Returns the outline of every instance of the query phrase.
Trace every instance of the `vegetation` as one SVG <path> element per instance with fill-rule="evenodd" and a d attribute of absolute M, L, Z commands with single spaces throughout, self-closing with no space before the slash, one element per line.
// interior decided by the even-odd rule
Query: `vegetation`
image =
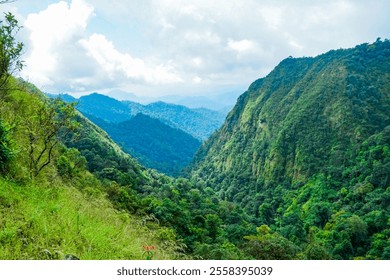
<path fill-rule="evenodd" d="M 123 149 L 134 157 L 142 164 L 148 168 L 152 168 L 171 176 L 178 176 L 184 167 L 188 166 L 200 144 L 200 139 L 205 139 L 222 124 L 224 115 L 220 113 L 206 109 L 191 109 L 181 106 L 159 102 L 143 105 L 134 102 L 126 101 L 121 102 L 112 98 L 98 93 L 94 93 L 77 99 L 65 94 L 57 96 L 49 95 L 53 98 L 58 97 L 71 104 L 77 101 L 77 109 L 109 134 Z"/>
<path fill-rule="evenodd" d="M 221 199 L 234 202 L 242 206 L 248 214 L 256 218 L 256 224 L 269 227 L 268 233 L 249 240 L 264 247 L 264 237 L 276 240 L 282 237 L 300 248 L 299 255 L 306 254 L 306 258 L 329 258 L 344 259 L 361 258 L 388 259 L 390 223 L 389 216 L 390 167 L 389 163 L 390 95 L 390 41 L 378 39 L 375 43 L 360 45 L 352 49 L 332 51 L 314 58 L 286 58 L 267 77 L 255 81 L 239 99 L 223 127 L 206 142 L 197 154 L 191 174 L 192 178 L 212 187 L 219 195 Z M 253 256 L 260 257 L 262 252 L 250 251 Z M 289 254 L 282 258 L 289 258 L 294 255 Z M 295 248 L 287 244 L 284 248 Z"/>
<path fill-rule="evenodd" d="M 187 133 L 200 140 L 205 140 L 216 130 L 223 124 L 227 114 L 203 108 L 193 109 L 178 105 L 161 102 L 157 102 L 146 105 L 130 101 L 118 101 L 113 98 L 96 93 L 84 96 L 78 99 L 66 94 L 62 94 L 58 96 L 48 95 L 54 97 L 59 97 L 67 102 L 78 102 L 77 109 L 85 115 L 96 117 L 110 123 L 118 123 L 128 121 L 140 113 L 156 119 L 173 128 L 179 129 Z"/>
<path fill-rule="evenodd" d="M 23 64 L 20 58 L 23 49 L 23 45 L 21 42 L 17 42 L 15 38 L 20 28 L 17 21 L 14 16 L 10 13 L 6 13 L 4 21 L 0 21 L 1 26 L 0 29 L 0 90 L 5 91 L 5 86 L 9 78 L 14 72 L 22 69 Z M 6 1 L 2 1 L 0 4 L 8 2 Z M 0 94 L 0 100 L 2 97 Z"/>
<path fill-rule="evenodd" d="M 51 186 L 39 185 L 34 183 L 22 184 L 0 179 L 0 199 L 1 203 L 0 212 L 0 259 L 63 259 L 67 254 L 71 254 L 81 259 L 144 259 L 144 253 L 143 246 L 155 243 L 157 248 L 155 258 L 160 259 L 174 259 L 176 255 L 162 244 L 157 230 L 152 231 L 145 226 L 142 220 L 123 212 L 116 212 L 102 194 L 81 192 L 73 187 L 64 185 L 61 181 L 55 180 Z"/>
<path fill-rule="evenodd" d="M 86 161 L 76 149 L 67 149 L 59 140 L 74 135 L 78 125 L 76 112 L 71 104 L 66 104 L 59 100 L 49 100 L 32 85 L 14 78 L 7 72 L 7 79 L 0 91 L 0 161 L 0 259 L 61 259 L 70 254 L 82 259 L 144 259 L 144 246 L 151 245 L 155 246 L 155 258 L 164 259 L 173 259 L 179 257 L 180 245 L 173 236 L 166 236 L 167 229 L 159 225 L 146 215 L 140 216 L 131 215 L 127 212 L 115 210 L 112 204 L 106 197 L 106 192 L 103 187 L 103 183 L 86 169 Z M 18 58 L 9 56 L 11 65 Z M 1 28 L 8 27 L 2 23 Z"/>
<path fill-rule="evenodd" d="M 201 144 L 199 140 L 184 132 L 182 130 L 176 129 L 164 124 L 158 120 L 140 113 L 128 121 L 117 123 L 109 123 L 95 117 L 87 115 L 89 119 L 107 132 L 112 138 L 115 141 L 121 145 L 125 151 L 134 156 L 140 163 L 149 168 L 153 168 L 168 175 L 175 176 L 179 175 L 182 169 L 190 163 L 194 154 Z"/>
<path fill-rule="evenodd" d="M 108 134 L 74 109 L 74 105 L 46 97 L 33 85 L 12 77 L 8 68 L 6 82 L 0 92 L 0 215 L 0 259 L 61 259 L 70 255 L 83 259 L 370 259 L 390 259 L 389 181 L 390 167 L 389 67 L 390 42 L 379 40 L 373 44 L 364 44 L 353 49 L 333 51 L 315 58 L 286 59 L 266 78 L 256 81 L 240 99 L 222 128 L 203 145 L 188 178 L 172 178 L 144 167 L 112 141 Z M 16 21 L 11 34 L 18 28 Z M 10 62 L 19 61 L 16 55 Z M 151 119 L 141 115 L 147 122 Z"/>
<path fill-rule="evenodd" d="M 180 245 L 176 245 L 189 257 L 194 258 L 230 259 L 245 258 L 244 252 L 238 246 L 244 242 L 243 236 L 254 233 L 256 228 L 251 222 L 250 217 L 234 204 L 219 200 L 213 190 L 183 178 L 175 179 L 140 166 L 135 160 L 125 153 L 98 127 L 80 115 L 77 120 L 82 124 L 76 133 L 68 135 L 64 142 L 72 151 L 72 156 L 66 156 L 65 162 L 70 161 L 69 167 L 63 169 L 66 177 L 73 181 L 77 178 L 77 166 L 86 164 L 88 168 L 102 183 L 102 189 L 117 209 L 142 217 L 148 217 L 166 228 L 162 238 L 171 244 L 176 239 Z M 76 165 L 75 162 L 82 162 Z"/>
<path fill-rule="evenodd" d="M 128 105 L 133 115 L 141 113 L 160 120 L 166 124 L 178 129 L 180 129 L 200 140 L 205 140 L 222 125 L 225 119 L 226 115 L 223 113 L 204 108 L 192 109 L 183 106 L 159 102 L 152 103 L 144 106 L 139 106 L 139 104 L 132 102 L 123 102 Z"/>

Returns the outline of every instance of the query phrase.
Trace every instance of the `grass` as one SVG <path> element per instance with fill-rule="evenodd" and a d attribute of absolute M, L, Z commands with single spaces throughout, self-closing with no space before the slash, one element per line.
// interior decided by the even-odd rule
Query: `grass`
<path fill-rule="evenodd" d="M 158 238 L 159 232 L 164 230 L 155 226 L 153 230 L 149 230 L 142 222 L 140 218 L 134 217 L 128 214 L 116 211 L 104 197 L 92 197 L 72 187 L 64 185 L 60 182 L 57 186 L 49 186 L 34 184 L 22 185 L 10 182 L 4 179 L 0 179 L 0 259 L 63 259 L 66 254 L 72 254 L 81 259 L 145 259 L 145 253 L 144 246 L 155 245 L 154 259 L 174 259 L 174 249 L 163 245 L 164 241 Z"/>

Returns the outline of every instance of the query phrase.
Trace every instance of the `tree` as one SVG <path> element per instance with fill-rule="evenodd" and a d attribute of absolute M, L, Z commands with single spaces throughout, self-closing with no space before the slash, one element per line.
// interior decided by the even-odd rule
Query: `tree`
<path fill-rule="evenodd" d="M 257 231 L 257 235 L 244 236 L 244 238 L 249 241 L 247 244 L 245 251 L 250 255 L 256 259 L 281 260 L 296 259 L 297 255 L 300 251 L 300 248 L 287 239 L 282 236 L 276 232 L 274 232 L 266 225 L 262 225 L 256 229 Z"/>
<path fill-rule="evenodd" d="M 18 22 L 15 18 L 11 13 L 5 13 L 5 20 L 0 21 L 0 90 L 3 91 L 6 89 L 5 87 L 9 78 L 13 73 L 22 69 L 23 65 L 23 61 L 19 60 L 22 54 L 23 47 L 23 43 L 16 41 L 16 35 L 21 28 L 18 24 Z M 0 4 L 2 4 L 9 1 L 1 1 Z"/>
<path fill-rule="evenodd" d="M 59 99 L 55 99 L 54 101 L 37 102 L 35 111 L 33 115 L 28 117 L 24 121 L 24 123 L 28 138 L 29 148 L 29 163 L 30 175 L 32 178 L 37 176 L 42 170 L 52 162 L 54 149 L 60 141 L 60 137 L 64 137 L 78 127 L 78 123 L 74 120 L 74 116 L 76 115 L 75 104 L 66 103 Z"/>
<path fill-rule="evenodd" d="M 9 136 L 9 131 L 10 129 L 2 119 L 0 119 L 0 174 L 5 172 L 7 171 L 9 162 L 13 155 L 13 153 L 10 147 L 11 143 Z"/>

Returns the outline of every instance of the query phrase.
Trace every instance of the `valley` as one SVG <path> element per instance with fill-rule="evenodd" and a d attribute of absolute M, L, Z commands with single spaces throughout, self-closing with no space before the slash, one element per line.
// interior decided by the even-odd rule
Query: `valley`
<path fill-rule="evenodd" d="M 333 50 L 314 57 L 288 58 L 283 60 L 267 75 L 253 82 L 228 114 L 203 108 L 196 109 L 160 102 L 145 105 L 129 101 L 121 101 L 96 93 L 76 99 L 68 95 L 48 96 L 33 84 L 12 75 L 23 67 L 19 57 L 23 48 L 9 30 L 19 29 L 18 23 L 11 13 L 1 25 L 1 46 L 0 100 L 0 260 L 63 259 L 70 255 L 78 259 L 149 259 L 232 260 L 390 260 L 390 41 L 386 39 L 358 45 L 354 48 Z"/>

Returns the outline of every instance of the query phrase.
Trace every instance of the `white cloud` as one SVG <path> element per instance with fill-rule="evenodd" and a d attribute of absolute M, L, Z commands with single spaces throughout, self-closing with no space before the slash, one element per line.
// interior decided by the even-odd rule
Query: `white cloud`
<path fill-rule="evenodd" d="M 93 7 L 89 5 L 82 0 L 73 0 L 70 5 L 63 1 L 56 4 L 49 5 L 47 9 L 38 13 L 30 14 L 23 25 L 30 31 L 30 39 L 31 43 L 29 47 L 29 52 L 26 61 L 27 67 L 23 74 L 40 86 L 55 85 L 55 81 L 57 77 L 53 76 L 59 74 L 56 70 L 60 67 L 60 63 L 70 63 L 73 61 L 62 61 L 61 56 L 70 49 L 73 49 L 73 45 L 77 42 L 78 37 L 82 35 L 87 25 L 88 20 L 93 14 Z"/>
<path fill-rule="evenodd" d="M 332 49 L 351 47 L 364 42 L 372 42 L 378 37 L 387 38 L 390 33 L 390 22 L 386 11 L 390 9 L 390 1 L 384 0 L 371 1 L 353 0 L 321 0 L 317 1 L 301 0 L 292 1 L 284 0 L 244 0 L 236 1 L 214 0 L 152 0 L 134 1 L 118 0 L 114 1 L 100 0 L 44 0 L 58 3 L 42 9 L 42 4 L 29 16 L 23 25 L 31 32 L 31 42 L 26 44 L 29 49 L 26 58 L 26 72 L 33 82 L 39 81 L 49 89 L 55 91 L 84 89 L 88 91 L 123 87 L 138 94 L 191 94 L 197 89 L 196 95 L 213 92 L 219 93 L 229 87 L 244 89 L 253 81 L 272 69 L 284 58 L 291 55 L 295 57 L 316 55 Z M 17 1 L 11 4 L 27 10 L 37 6 L 37 1 Z"/>
<path fill-rule="evenodd" d="M 192 81 L 194 84 L 198 84 L 202 82 L 204 80 L 198 76 L 195 76 Z"/>
<path fill-rule="evenodd" d="M 122 53 L 116 50 L 112 42 L 108 41 L 104 35 L 98 34 L 94 34 L 87 39 L 82 39 L 80 42 L 83 47 L 87 50 L 87 54 L 95 60 L 108 75 L 111 80 L 115 80 L 119 75 L 119 77 L 123 75 L 128 78 L 136 80 L 142 80 L 152 84 L 171 83 L 181 82 L 181 78 L 174 74 L 171 67 L 163 65 L 155 65 L 151 66 L 146 64 L 142 59 L 134 58 L 130 55 L 125 53 Z"/>
<path fill-rule="evenodd" d="M 246 39 L 238 41 L 235 41 L 231 39 L 229 39 L 228 43 L 228 47 L 240 53 L 242 53 L 250 50 L 254 48 L 254 42 L 251 41 Z"/>
<path fill-rule="evenodd" d="M 28 15 L 24 25 L 30 32 L 30 38 L 29 50 L 25 59 L 27 66 L 21 75 L 47 91 L 71 91 L 98 90 L 102 88 L 134 83 L 165 84 L 181 82 L 181 78 L 175 74 L 172 66 L 167 63 L 159 63 L 158 61 L 146 62 L 145 59 L 137 58 L 125 52 L 121 52 L 115 47 L 113 42 L 108 40 L 105 35 L 97 33 L 87 36 L 87 30 L 91 19 L 95 14 L 95 8 L 83 0 L 72 0 L 70 4 L 63 1 L 48 6 L 45 10 Z"/>
<path fill-rule="evenodd" d="M 285 15 L 285 11 L 283 7 L 275 6 L 265 6 L 259 8 L 259 12 L 261 16 L 265 22 L 270 28 L 275 30 L 279 29 L 283 21 Z"/>

